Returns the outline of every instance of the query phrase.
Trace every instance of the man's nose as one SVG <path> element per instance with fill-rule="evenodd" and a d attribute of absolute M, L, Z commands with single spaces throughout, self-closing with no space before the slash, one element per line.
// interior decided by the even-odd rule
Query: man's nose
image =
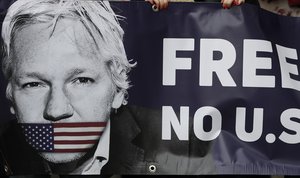
<path fill-rule="evenodd" d="M 44 111 L 44 117 L 46 120 L 55 121 L 56 121 L 69 118 L 72 116 L 74 111 L 72 106 L 67 95 L 65 93 L 63 89 L 51 89 L 51 90 L 48 96 L 45 110 Z"/>

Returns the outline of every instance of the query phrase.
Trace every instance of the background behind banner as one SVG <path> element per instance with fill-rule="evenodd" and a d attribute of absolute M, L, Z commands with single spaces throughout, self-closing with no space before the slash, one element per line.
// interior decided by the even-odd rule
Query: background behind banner
<path fill-rule="evenodd" d="M 221 131 L 212 142 L 212 152 L 218 175 L 219 174 L 300 174 L 300 155 L 298 154 L 300 139 L 300 131 L 299 116 L 295 115 L 293 121 L 294 129 L 283 126 L 280 118 L 283 112 L 291 108 L 299 109 L 299 91 L 292 89 L 282 88 L 281 70 L 276 44 L 296 50 L 299 57 L 300 36 L 298 35 L 300 28 L 300 19 L 288 17 L 279 16 L 263 10 L 258 7 L 247 4 L 227 10 L 222 9 L 220 4 L 200 3 L 171 3 L 166 11 L 153 12 L 149 4 L 142 2 L 132 2 L 128 3 L 112 2 L 112 6 L 117 14 L 125 17 L 121 24 L 125 31 L 125 37 L 124 41 L 128 58 L 137 63 L 136 67 L 131 71 L 130 76 L 132 86 L 129 92 L 129 105 L 135 105 L 154 110 L 161 111 L 163 106 L 171 106 L 179 119 L 180 108 L 184 106 L 189 109 L 189 136 L 197 138 L 198 131 L 194 129 L 195 114 L 198 109 L 208 106 L 215 108 L 221 113 L 222 119 Z M 232 44 L 236 56 L 233 66 L 228 70 L 236 86 L 224 86 L 217 75 L 213 73 L 212 86 L 199 86 L 199 76 L 201 72 L 200 59 L 201 54 L 207 51 L 201 51 L 200 39 L 216 39 L 220 41 L 226 41 Z M 271 69 L 257 69 L 257 75 L 274 76 L 275 80 L 275 87 L 243 87 L 243 66 L 245 58 L 244 53 L 248 50 L 244 45 L 245 39 L 270 41 L 272 47 L 270 52 L 256 52 L 256 57 L 271 58 Z M 184 39 L 193 40 L 193 50 L 177 50 L 175 56 L 179 58 L 191 58 L 191 70 L 176 70 L 176 85 L 170 86 L 163 85 L 163 56 L 165 48 L 163 42 L 166 38 Z M 263 108 L 263 130 L 258 139 L 251 141 L 244 141 L 237 137 L 236 122 L 241 118 L 236 116 L 238 107 L 246 108 L 246 131 L 250 133 L 253 129 L 253 113 L 255 108 Z M 9 104 L 5 97 L 6 83 L 1 73 L 0 78 L 0 117 L 4 123 L 12 117 L 9 113 Z M 284 132 L 296 137 L 295 143 L 291 144 L 277 138 Z M 203 120 L 204 126 L 204 131 L 209 132 L 212 128 L 212 118 L 208 114 Z M 191 144 L 192 140 L 179 141 L 173 129 L 170 138 L 184 144 Z M 213 54 L 214 60 L 222 60 L 222 52 L 215 51 Z M 271 143 L 267 142 L 269 136 L 275 136 L 275 141 Z M 296 59 L 289 61 L 299 68 L 299 63 Z M 290 75 L 295 80 L 299 80 L 299 75 Z M 1 3 L 1 19 L 5 11 Z M 154 125 L 161 130 L 163 125 Z"/>

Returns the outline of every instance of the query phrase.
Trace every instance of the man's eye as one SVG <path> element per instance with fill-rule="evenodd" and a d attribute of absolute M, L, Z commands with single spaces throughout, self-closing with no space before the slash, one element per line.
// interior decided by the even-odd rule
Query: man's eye
<path fill-rule="evenodd" d="M 80 78 L 76 78 L 73 83 L 78 84 L 89 84 L 94 83 L 94 80 L 90 78 L 84 77 L 78 77 Z"/>
<path fill-rule="evenodd" d="M 31 88 L 40 87 L 43 85 L 41 83 L 37 82 L 30 82 L 25 84 L 24 85 L 23 83 L 22 88 Z"/>

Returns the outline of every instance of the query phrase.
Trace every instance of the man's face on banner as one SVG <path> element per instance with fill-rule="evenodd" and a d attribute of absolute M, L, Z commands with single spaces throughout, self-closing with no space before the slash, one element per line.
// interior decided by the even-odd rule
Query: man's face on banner
<path fill-rule="evenodd" d="M 115 94 L 116 89 L 111 79 L 110 74 L 105 64 L 105 60 L 98 56 L 96 57 L 94 50 L 95 46 L 88 43 L 88 37 L 82 34 L 87 34 L 82 23 L 71 20 L 59 20 L 51 37 L 52 30 L 48 23 L 31 25 L 24 28 L 17 33 L 14 38 L 12 52 L 14 64 L 14 72 L 11 81 L 8 83 L 11 88 L 11 95 L 15 113 L 19 123 L 65 123 L 106 122 L 109 118 L 110 111 L 115 102 L 119 99 Z M 84 153 L 51 153 L 41 152 L 41 156 L 47 160 L 55 163 L 72 161 L 81 157 Z"/>

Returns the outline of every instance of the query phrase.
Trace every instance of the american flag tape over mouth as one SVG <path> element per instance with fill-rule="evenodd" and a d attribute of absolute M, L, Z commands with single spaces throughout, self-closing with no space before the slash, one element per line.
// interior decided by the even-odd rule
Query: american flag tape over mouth
<path fill-rule="evenodd" d="M 98 142 L 108 122 L 85 122 L 81 123 L 52 123 L 48 124 L 30 123 L 24 123 L 20 124 L 21 127 L 25 136 L 26 140 L 33 148 L 39 152 L 67 153 L 86 152 Z"/>

